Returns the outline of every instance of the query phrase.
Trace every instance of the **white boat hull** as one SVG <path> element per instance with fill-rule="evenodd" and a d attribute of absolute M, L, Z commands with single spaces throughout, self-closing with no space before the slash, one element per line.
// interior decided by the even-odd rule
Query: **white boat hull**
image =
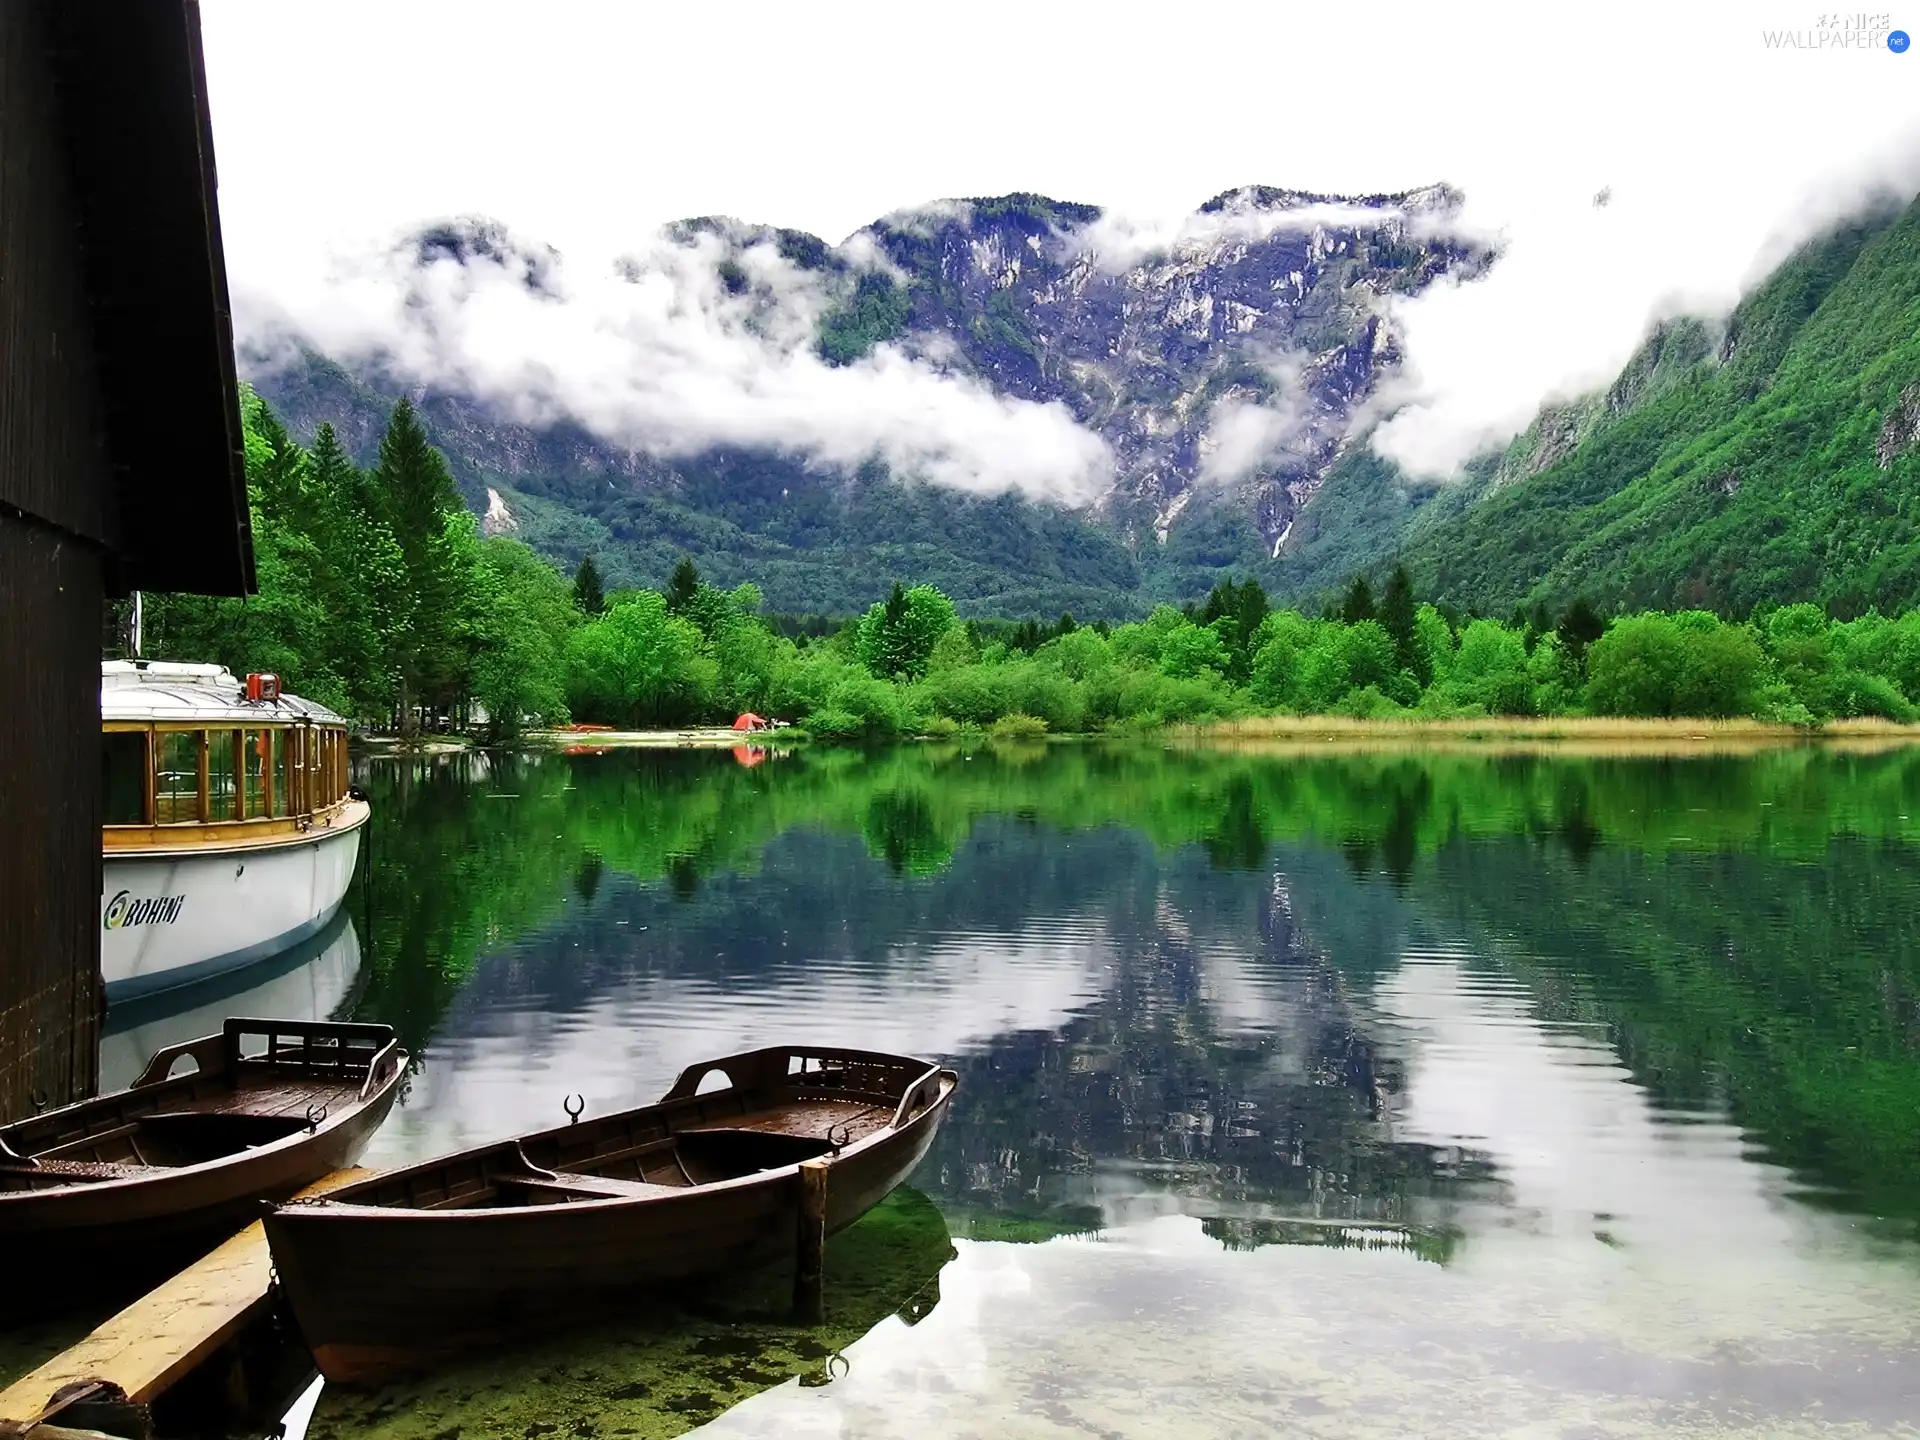
<path fill-rule="evenodd" d="M 338 910 L 354 871 L 368 808 L 357 803 L 331 827 L 279 838 L 274 843 L 153 853 L 108 852 L 103 867 L 101 964 L 109 1002 L 124 1001 L 201 981 L 273 955 L 320 931 Z"/>

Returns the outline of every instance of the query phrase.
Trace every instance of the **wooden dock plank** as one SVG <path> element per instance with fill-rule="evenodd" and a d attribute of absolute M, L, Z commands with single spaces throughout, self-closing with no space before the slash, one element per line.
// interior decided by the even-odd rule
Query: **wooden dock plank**
<path fill-rule="evenodd" d="M 107 1380 L 119 1385 L 132 1401 L 149 1403 L 235 1335 L 267 1304 L 272 1260 L 262 1224 L 256 1221 L 196 1262 L 105 1322 L 79 1343 L 0 1393 L 0 1419 L 31 1420 L 60 1387 L 77 1380 Z M 372 1175 L 371 1169 L 340 1170 L 302 1191 L 301 1196 L 315 1196 Z"/>

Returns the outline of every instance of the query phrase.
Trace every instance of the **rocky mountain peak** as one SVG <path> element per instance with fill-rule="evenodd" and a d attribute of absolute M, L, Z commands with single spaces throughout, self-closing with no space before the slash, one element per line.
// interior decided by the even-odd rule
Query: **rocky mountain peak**
<path fill-rule="evenodd" d="M 1100 506 L 1137 543 L 1165 539 L 1180 514 L 1200 494 L 1247 507 L 1268 548 L 1276 546 L 1353 429 L 1359 411 L 1398 358 L 1389 299 L 1418 292 L 1442 274 L 1474 273 L 1491 258 L 1487 250 L 1453 237 L 1448 224 L 1462 203 L 1458 190 L 1436 184 L 1400 193 L 1355 197 L 1255 186 L 1222 192 L 1171 231 L 1133 227 L 1096 208 L 1024 194 L 946 202 L 879 221 L 854 237 L 877 252 L 902 299 L 892 326 L 867 338 L 926 346 L 936 336 L 940 353 L 1008 395 L 1060 403 L 1108 442 L 1118 462 L 1115 484 Z"/>

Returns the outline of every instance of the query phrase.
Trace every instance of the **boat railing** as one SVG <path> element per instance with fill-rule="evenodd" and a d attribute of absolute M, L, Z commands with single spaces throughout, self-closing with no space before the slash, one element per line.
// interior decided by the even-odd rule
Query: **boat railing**
<path fill-rule="evenodd" d="M 720 1071 L 733 1089 L 745 1091 L 782 1089 L 826 1096 L 863 1097 L 880 1104 L 896 1104 L 938 1071 L 922 1060 L 869 1051 L 826 1046 L 793 1045 L 771 1047 L 699 1063 L 684 1069 L 663 1100 L 689 1099 L 701 1094 L 701 1085 L 710 1075 Z"/>
<path fill-rule="evenodd" d="M 390 1058 L 397 1057 L 399 1050 L 399 1042 L 397 1037 L 388 1040 L 386 1044 L 378 1050 L 368 1064 L 366 1076 L 360 1089 L 360 1098 L 364 1100 L 372 1090 Z"/>
<path fill-rule="evenodd" d="M 891 1128 L 898 1129 L 938 1096 L 943 1076 L 943 1070 L 937 1064 L 932 1066 L 917 1080 L 908 1089 L 901 1099 L 891 1121 Z"/>
<path fill-rule="evenodd" d="M 236 1074 L 241 1063 L 260 1066 L 272 1072 L 292 1071 L 308 1077 L 332 1079 L 341 1084 L 361 1082 L 364 1095 L 365 1083 L 377 1075 L 383 1059 L 394 1047 L 395 1034 L 389 1026 L 372 1023 L 236 1018 L 225 1021 L 222 1038 Z M 244 1049 L 244 1039 L 265 1038 L 265 1048 L 255 1052 Z"/>
<path fill-rule="evenodd" d="M 228 1051 L 223 1035 L 209 1035 L 171 1045 L 156 1051 L 145 1068 L 130 1088 L 137 1089 L 163 1083 L 172 1078 L 173 1067 L 181 1058 L 192 1057 L 196 1064 L 196 1073 L 217 1073 L 227 1065 Z"/>

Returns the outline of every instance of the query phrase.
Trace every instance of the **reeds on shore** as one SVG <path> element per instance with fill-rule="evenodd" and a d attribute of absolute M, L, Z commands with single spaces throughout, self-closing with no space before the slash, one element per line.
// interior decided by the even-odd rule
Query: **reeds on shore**
<path fill-rule="evenodd" d="M 1691 754 L 1743 751 L 1782 745 L 1829 743 L 1852 749 L 1876 750 L 1920 742 L 1920 726 L 1870 718 L 1834 721 L 1814 726 L 1796 726 L 1743 717 L 1718 719 L 1679 717 L 1484 717 L 1454 718 L 1263 715 L 1168 728 L 1167 735 L 1180 741 L 1262 749 L 1323 748 L 1397 749 L 1404 748 L 1482 748 L 1556 751 L 1563 753 L 1658 753 Z"/>

